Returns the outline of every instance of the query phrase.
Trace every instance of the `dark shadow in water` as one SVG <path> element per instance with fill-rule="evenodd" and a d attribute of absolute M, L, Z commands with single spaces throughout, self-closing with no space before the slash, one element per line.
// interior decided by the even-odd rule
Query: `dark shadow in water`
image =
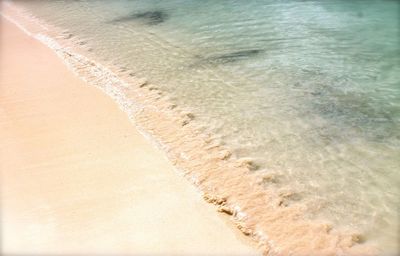
<path fill-rule="evenodd" d="M 117 23 L 134 21 L 138 21 L 143 23 L 147 25 L 157 25 L 161 23 L 165 22 L 166 19 L 168 19 L 168 14 L 163 11 L 158 10 L 154 11 L 147 11 L 138 13 L 134 13 L 111 20 L 109 23 Z"/>
<path fill-rule="evenodd" d="M 205 64 L 221 64 L 230 63 L 242 60 L 251 58 L 263 52 L 264 52 L 264 50 L 258 49 L 253 49 L 249 50 L 244 50 L 227 53 L 223 54 L 219 54 L 206 57 L 200 56 L 195 56 L 200 59 L 190 66 L 195 66 Z"/>
<path fill-rule="evenodd" d="M 228 53 L 219 55 L 217 55 L 206 58 L 208 61 L 215 62 L 220 62 L 225 63 L 234 62 L 239 60 L 246 59 L 253 57 L 261 53 L 263 51 L 259 49 L 252 49 L 250 50 L 245 50 Z"/>

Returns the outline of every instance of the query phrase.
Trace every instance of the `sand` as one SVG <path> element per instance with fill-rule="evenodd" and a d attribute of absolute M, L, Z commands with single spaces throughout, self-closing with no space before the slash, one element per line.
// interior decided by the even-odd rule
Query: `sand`
<path fill-rule="evenodd" d="M 215 207 L 204 202 L 195 188 L 176 171 L 163 153 L 142 136 L 112 99 L 97 89 L 89 86 L 73 74 L 51 50 L 36 40 L 28 36 L 11 23 L 1 17 L 0 58 L 0 141 L 1 199 L 1 226 L 2 252 L 6 254 L 52 254 L 56 253 L 71 254 L 75 253 L 84 254 L 184 254 L 253 255 L 258 254 L 253 244 L 231 226 L 225 218 L 215 211 Z"/>

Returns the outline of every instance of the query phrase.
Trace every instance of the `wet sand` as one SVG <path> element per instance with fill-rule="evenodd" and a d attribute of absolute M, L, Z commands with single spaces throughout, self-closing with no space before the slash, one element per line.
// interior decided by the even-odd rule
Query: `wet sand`
<path fill-rule="evenodd" d="M 97 89 L 89 86 L 70 72 L 54 52 L 36 40 L 26 35 L 13 25 L 1 17 L 0 58 L 0 132 L 1 208 L 2 253 L 35 254 L 75 253 L 130 254 L 184 254 L 253 255 L 258 254 L 253 245 L 248 241 L 208 204 L 200 196 L 193 186 L 177 173 L 164 154 L 141 135 L 113 100 Z"/>

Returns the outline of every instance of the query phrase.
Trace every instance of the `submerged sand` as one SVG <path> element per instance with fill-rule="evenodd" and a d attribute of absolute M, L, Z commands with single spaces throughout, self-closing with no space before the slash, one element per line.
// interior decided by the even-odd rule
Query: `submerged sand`
<path fill-rule="evenodd" d="M 13 25 L 1 17 L 0 58 L 0 123 L 1 215 L 2 254 L 70 254 L 74 253 L 85 254 L 179 254 L 256 255 L 256 250 L 217 213 L 214 208 L 204 202 L 194 187 L 178 174 L 162 152 L 155 147 L 138 132 L 113 100 L 97 89 L 89 86 L 70 72 L 55 53 L 35 39 L 26 35 Z"/>

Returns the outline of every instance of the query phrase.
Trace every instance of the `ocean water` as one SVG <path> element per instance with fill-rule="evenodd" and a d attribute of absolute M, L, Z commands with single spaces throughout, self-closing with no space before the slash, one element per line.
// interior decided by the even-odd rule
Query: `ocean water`
<path fill-rule="evenodd" d="M 176 0 L 52 1 L 15 1 L 50 24 L 70 31 L 74 38 L 79 38 L 100 60 L 113 63 L 139 77 L 146 77 L 151 83 L 155 84 L 177 104 L 191 110 L 199 123 L 207 124 L 207 129 L 219 136 L 221 142 L 232 150 L 235 157 L 252 157 L 256 166 L 254 172 L 266 171 L 274 175 L 274 182 L 265 182 L 265 188 L 289 189 L 293 192 L 284 204 L 301 204 L 307 207 L 307 218 L 332 222 L 335 227 L 356 229 L 363 234 L 363 242 L 376 244 L 387 254 L 398 252 L 399 232 L 400 179 L 400 1 L 391 0 L 340 0 L 318 1 L 285 0 L 280 1 L 264 0 L 244 1 Z"/>

